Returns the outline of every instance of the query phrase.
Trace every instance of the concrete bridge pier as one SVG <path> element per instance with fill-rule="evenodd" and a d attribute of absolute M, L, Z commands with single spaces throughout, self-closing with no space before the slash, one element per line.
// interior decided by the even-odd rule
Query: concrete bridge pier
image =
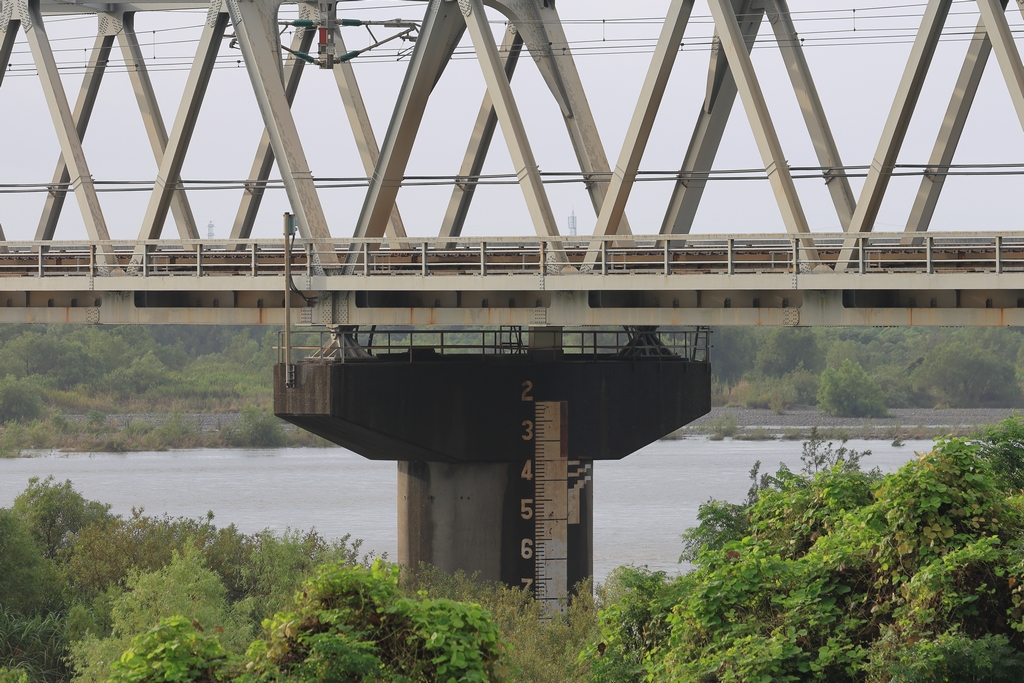
<path fill-rule="evenodd" d="M 392 339 L 382 348 L 309 359 L 293 365 L 294 386 L 287 386 L 288 369 L 282 364 L 275 368 L 275 414 L 370 459 L 398 461 L 398 561 L 411 567 L 425 561 L 446 572 L 463 571 L 478 578 L 529 589 L 552 610 L 583 580 L 593 575 L 593 461 L 622 458 L 710 411 L 710 365 L 704 333 L 702 353 L 696 352 L 696 337 L 685 344 L 685 356 L 662 344 L 650 333 L 626 335 L 622 343 L 598 343 L 597 337 L 572 349 L 563 348 L 561 330 L 532 331 L 533 345 L 467 346 L 455 350 L 415 347 L 396 353 Z"/>

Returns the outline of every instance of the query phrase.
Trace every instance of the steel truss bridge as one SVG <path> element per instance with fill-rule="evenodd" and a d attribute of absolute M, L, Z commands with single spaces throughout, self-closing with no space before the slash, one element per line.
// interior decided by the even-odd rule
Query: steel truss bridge
<path fill-rule="evenodd" d="M 376 141 L 351 62 L 358 52 L 346 49 L 334 2 L 298 2 L 298 19 L 281 20 L 279 0 L 139 0 L 117 5 L 48 0 L 0 0 L 0 86 L 16 43 L 24 37 L 30 48 L 61 150 L 33 242 L 4 242 L 0 249 L 0 322 L 283 324 L 285 307 L 283 240 L 251 240 L 253 225 L 276 163 L 299 230 L 291 258 L 293 323 L 316 325 L 510 325 L 527 326 L 690 325 L 1024 325 L 1024 232 L 927 233 L 986 64 L 993 55 L 1024 127 L 1024 68 L 1005 11 L 1024 0 L 977 0 L 978 22 L 903 233 L 883 234 L 872 231 L 953 0 L 928 0 L 861 194 L 854 196 L 786 0 L 705 0 L 715 23 L 705 98 L 658 233 L 634 234 L 625 211 L 696 0 L 672 0 L 627 134 L 614 166 L 609 161 L 553 0 L 430 0 L 421 23 L 378 22 L 416 41 L 385 137 Z M 242 56 L 265 126 L 229 239 L 201 240 L 181 172 L 214 65 L 229 27 Z M 487 87 L 437 238 L 409 237 L 397 201 L 428 101 L 460 41 L 468 34 Z M 112 241 L 82 143 L 116 41 L 126 64 L 158 168 L 137 240 Z M 369 185 L 360 216 L 344 239 L 331 232 L 290 106 L 306 66 L 333 70 Z M 779 235 L 693 235 L 690 230 L 737 96 L 752 130 L 787 233 Z M 598 219 L 593 236 L 561 236 L 510 84 L 524 48 L 531 56 L 559 107 Z M 827 187 L 843 233 L 812 233 L 749 53 L 765 22 L 781 52 Z M 135 13 L 192 8 L 208 11 L 179 107 L 169 128 L 164 123 L 134 25 Z M 531 236 L 473 237 L 462 234 L 488 151 L 499 129 L 511 156 L 534 230 Z M 48 17 L 96 14 L 99 29 L 77 100 L 68 100 L 47 34 Z M 78 203 L 88 236 L 80 241 L 54 241 L 54 231 L 69 193 Z M 507 16 L 509 28 L 498 41 L 488 23 L 486 7 Z M 296 28 L 291 47 L 280 44 L 284 25 Z M 174 222 L 179 239 L 163 239 L 164 222 Z"/>

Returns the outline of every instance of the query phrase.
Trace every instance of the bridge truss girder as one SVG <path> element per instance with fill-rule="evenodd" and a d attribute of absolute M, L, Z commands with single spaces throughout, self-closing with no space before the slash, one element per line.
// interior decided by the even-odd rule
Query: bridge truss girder
<path fill-rule="evenodd" d="M 35 237 L 51 241 L 68 191 L 74 192 L 99 261 L 111 263 L 106 225 L 82 144 L 115 38 L 119 42 L 159 170 L 140 231 L 140 239 L 158 239 L 169 211 L 183 240 L 200 237 L 179 176 L 226 27 L 233 25 L 266 128 L 230 238 L 248 238 L 274 162 L 278 165 L 301 235 L 318 241 L 331 237 L 290 107 L 304 68 L 302 62 L 285 58 L 277 31 L 279 0 L 240 3 L 235 0 L 132 2 L 110 11 L 49 0 L 0 0 L 0 85 L 19 31 L 26 35 L 62 151 Z M 494 134 L 500 125 L 514 163 L 536 234 L 556 237 L 559 231 L 510 85 L 522 48 L 527 48 L 559 107 L 598 217 L 597 236 L 631 235 L 624 211 L 667 86 L 695 0 L 673 0 L 616 167 L 611 170 L 554 4 L 543 0 L 431 0 L 387 134 L 379 148 L 350 62 L 336 65 L 334 74 L 370 185 L 354 235 L 408 240 L 396 200 L 427 101 L 467 29 L 488 86 L 439 236 L 459 238 Z M 661 229 L 661 235 L 688 235 L 737 95 L 741 99 L 787 231 L 806 235 L 810 229 L 749 55 L 765 17 L 773 30 L 841 225 L 850 235 L 870 232 L 884 197 L 952 0 L 929 0 L 861 195 L 855 200 L 812 77 L 786 0 L 707 0 L 716 26 L 705 97 Z M 942 191 L 946 167 L 952 161 L 989 56 L 994 51 L 1019 119 L 1024 128 L 1024 67 L 1005 16 L 1007 0 L 977 0 L 981 15 L 930 158 L 906 226 L 907 244 L 920 245 Z M 166 130 L 133 27 L 136 11 L 207 7 L 209 17 L 172 127 Z M 63 89 L 44 26 L 45 15 L 96 13 L 101 27 L 73 110 Z M 831 262 L 819 258 L 809 240 L 799 240 L 803 263 L 842 272 L 855 267 L 858 257 L 853 237 Z M 485 18 L 486 6 L 499 10 L 511 23 L 499 49 Z M 597 240 L 580 266 L 585 274 L 605 259 Z M 313 30 L 298 29 L 291 48 L 308 51 Z M 300 2 L 300 19 L 318 17 L 318 5 Z M 321 265 L 329 265 L 336 253 L 324 252 Z M 336 42 L 345 50 L 341 33 L 336 28 Z"/>

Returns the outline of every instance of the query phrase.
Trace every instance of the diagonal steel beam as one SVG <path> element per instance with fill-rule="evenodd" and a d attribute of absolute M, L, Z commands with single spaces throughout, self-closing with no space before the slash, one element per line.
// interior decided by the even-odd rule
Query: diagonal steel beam
<path fill-rule="evenodd" d="M 354 68 L 351 61 L 346 61 L 334 66 L 333 74 L 349 120 L 364 169 L 368 177 L 372 176 L 380 157 L 380 150 L 355 74 Z M 402 238 L 408 236 L 396 202 L 394 206 L 386 228 L 386 235 Z M 343 55 L 347 52 L 340 25 L 335 30 L 335 41 L 337 50 Z"/>
<path fill-rule="evenodd" d="M 808 233 L 809 229 L 792 176 L 754 70 L 749 51 L 745 45 L 745 38 L 736 17 L 731 0 L 709 0 L 709 5 L 721 39 L 721 43 L 737 85 L 740 98 L 743 104 L 787 231 L 791 233 Z"/>
<path fill-rule="evenodd" d="M 109 62 L 109 56 L 115 36 L 107 32 L 100 32 L 97 36 L 90 54 L 76 104 L 72 114 L 79 139 L 84 140 L 101 83 Z M 47 241 L 52 240 L 67 194 L 67 185 L 70 180 L 70 174 L 62 154 L 58 159 L 34 239 L 38 241 Z"/>
<path fill-rule="evenodd" d="M 991 45 L 983 21 L 979 21 L 971 40 L 951 98 L 944 117 L 923 178 L 909 216 L 905 231 L 911 233 L 927 231 L 933 216 L 947 176 L 944 171 L 953 159 L 986 67 L 991 50 Z"/>
<path fill-rule="evenodd" d="M 697 121 L 680 170 L 680 179 L 675 186 L 660 230 L 661 234 L 686 234 L 690 232 L 737 96 L 736 84 L 727 59 L 721 47 L 721 39 L 717 30 L 714 35 L 708 74 L 705 100 Z M 734 0 L 733 4 L 742 27 L 746 49 L 751 51 L 764 17 L 764 11 L 759 5 L 756 9 L 752 0 Z"/>
<path fill-rule="evenodd" d="M 176 190 L 180 188 L 180 174 L 216 60 L 228 21 L 228 15 L 221 11 L 221 0 L 213 0 L 204 25 L 197 50 L 159 167 L 156 179 L 139 235 L 140 240 L 159 239 Z M 199 239 L 198 230 L 192 234 L 180 234 L 182 239 Z"/>
<path fill-rule="evenodd" d="M 16 41 L 20 25 L 20 20 L 10 18 L 11 12 L 0 8 L 0 86 L 2 84 L 9 65 L 10 58 Z M 13 10 L 13 3 L 8 3 Z"/>
<path fill-rule="evenodd" d="M 454 2 L 433 2 L 428 4 L 426 13 L 387 133 L 381 146 L 380 156 L 373 174 L 354 233 L 355 237 L 382 237 L 386 231 L 430 94 L 465 31 L 465 25 L 458 4 Z"/>
<path fill-rule="evenodd" d="M 119 45 L 129 78 L 133 88 L 154 157 L 159 166 L 167 148 L 168 136 L 154 89 L 134 24 L 135 12 L 126 12 L 121 17 L 122 29 L 117 35 Z M 185 191 L 179 184 L 179 188 L 173 193 L 170 209 L 181 237 L 199 234 Z"/>
<path fill-rule="evenodd" d="M 998 0 L 977 0 L 980 11 L 992 45 L 992 49 L 1002 72 L 1012 101 L 1022 127 L 1024 129 L 1024 66 L 1004 11 Z M 1024 13 L 1024 4 L 1021 11 Z"/>
<path fill-rule="evenodd" d="M 610 164 L 591 108 L 555 3 L 538 0 L 487 0 L 487 4 L 492 5 L 507 15 L 516 26 L 556 101 L 559 105 L 580 169 L 583 173 L 595 213 L 599 213 L 607 193 Z M 629 223 L 624 213 L 618 224 L 609 225 L 610 234 L 631 234 Z"/>
<path fill-rule="evenodd" d="M 773 30 L 789 75 L 819 163 L 825 169 L 825 180 L 842 228 L 847 230 L 856 206 L 856 200 L 848 178 L 842 169 L 843 164 L 806 59 L 786 0 L 766 0 L 765 10 Z"/>
<path fill-rule="evenodd" d="M 637 103 L 600 212 L 595 229 L 596 235 L 608 235 L 612 225 L 618 225 L 624 215 L 626 205 L 631 191 L 678 54 L 684 33 L 694 5 L 694 0 L 672 0 L 671 4 Z M 599 250 L 593 243 L 585 258 L 584 269 L 591 269 L 599 256 Z"/>
<path fill-rule="evenodd" d="M 929 0 L 919 29 L 881 137 L 848 229 L 850 233 L 870 232 L 875 221 L 928 71 L 950 7 L 952 0 Z M 838 263 L 838 267 L 844 267 L 851 253 L 845 248 Z"/>
<path fill-rule="evenodd" d="M 482 172 L 498 121 L 489 93 L 485 94 L 459 174 L 459 182 L 456 182 L 439 234 L 440 237 L 456 237 L 461 235 L 478 183 L 478 177 Z M 511 24 L 502 41 L 501 52 L 504 56 L 504 71 L 510 82 L 514 74 L 522 51 L 523 43 L 522 36 Z"/>
<path fill-rule="evenodd" d="M 70 186 L 74 189 L 89 237 L 95 241 L 109 241 L 109 235 L 82 145 L 43 23 L 40 9 L 39 0 L 29 0 L 17 9 L 22 28 L 26 35 L 40 79 L 63 156 L 68 166 Z"/>
<path fill-rule="evenodd" d="M 251 235 L 256 218 L 266 190 L 266 182 L 269 178 L 274 164 L 274 155 L 268 131 L 264 130 L 248 178 L 230 235 L 231 239 L 248 239 Z M 292 105 L 306 62 L 293 56 L 287 60 L 283 68 L 285 92 L 288 105 Z M 295 31 L 291 46 L 292 50 L 308 54 L 316 33 L 316 28 L 302 28 Z M 300 8 L 300 18 L 308 18 L 308 5 L 302 4 Z"/>
<path fill-rule="evenodd" d="M 282 77 L 280 40 L 277 24 L 279 3 L 274 0 L 258 0 L 248 1 L 228 0 L 227 4 L 235 32 L 264 122 L 289 201 L 297 221 L 299 233 L 306 239 L 327 240 L 331 237 L 326 219 L 290 108 Z M 322 266 L 337 261 L 333 248 L 318 250 Z"/>
<path fill-rule="evenodd" d="M 559 232 L 525 128 L 511 89 L 511 85 L 505 73 L 486 15 L 482 0 L 461 0 L 459 4 L 481 68 L 500 125 L 536 232 L 542 236 L 557 236 Z"/>

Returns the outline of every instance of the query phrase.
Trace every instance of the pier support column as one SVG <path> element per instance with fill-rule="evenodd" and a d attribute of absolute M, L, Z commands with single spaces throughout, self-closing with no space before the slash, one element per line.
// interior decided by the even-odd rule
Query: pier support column
<path fill-rule="evenodd" d="M 593 574 L 592 462 L 566 461 L 562 468 L 531 459 L 512 463 L 476 463 L 458 464 L 404 461 L 398 463 L 398 563 L 414 568 L 425 562 L 447 573 L 462 571 L 483 581 L 500 581 L 508 585 L 537 590 L 538 597 L 557 600 Z"/>

